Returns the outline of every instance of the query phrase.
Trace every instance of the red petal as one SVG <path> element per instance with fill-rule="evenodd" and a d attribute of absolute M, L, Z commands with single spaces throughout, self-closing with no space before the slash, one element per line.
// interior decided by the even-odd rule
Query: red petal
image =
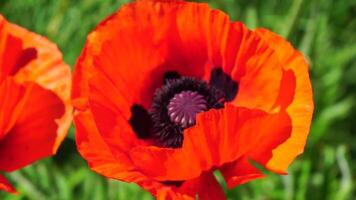
<path fill-rule="evenodd" d="M 146 178 L 141 174 L 139 172 L 135 172 L 135 167 L 129 158 L 124 152 L 124 151 L 113 154 L 107 144 L 105 143 L 97 129 L 97 128 L 93 120 L 92 114 L 88 111 L 76 115 L 75 119 L 76 135 L 76 140 L 78 149 L 82 156 L 88 161 L 90 168 L 99 173 L 107 177 L 113 178 L 121 180 L 132 181 L 138 181 Z"/>
<path fill-rule="evenodd" d="M 286 111 L 292 120 L 292 130 L 291 137 L 285 142 L 273 151 L 273 157 L 267 162 L 267 168 L 280 173 L 285 173 L 288 166 L 295 158 L 297 156 L 302 153 L 304 148 L 309 131 L 313 110 L 313 103 L 312 90 L 308 70 L 308 65 L 303 55 L 294 49 L 289 43 L 279 36 L 265 29 L 257 29 L 256 33 L 275 50 L 281 63 L 283 63 L 283 74 L 282 83 L 283 85 L 280 89 L 279 96 L 276 102 L 276 106 L 280 106 L 281 109 L 286 109 Z"/>
<path fill-rule="evenodd" d="M 247 157 L 243 157 L 231 163 L 226 164 L 221 168 L 220 169 L 227 183 L 228 188 L 232 188 L 241 184 L 243 184 L 253 180 L 256 179 L 264 177 L 265 175 L 263 174 L 249 162 Z"/>
<path fill-rule="evenodd" d="M 135 182 L 155 195 L 159 199 L 165 200 L 168 199 L 189 199 L 193 200 L 196 194 L 199 193 L 202 197 L 206 197 L 203 195 L 209 195 L 212 197 L 224 197 L 220 187 L 213 176 L 207 173 L 196 179 L 186 181 L 181 187 L 177 188 L 174 186 L 167 186 L 158 181 L 156 181 L 138 171 L 124 150 L 120 152 L 116 151 L 114 154 L 101 137 L 93 121 L 93 115 L 87 111 L 79 114 L 75 116 L 76 136 L 76 140 L 78 149 L 81 154 L 88 162 L 90 168 L 96 172 L 107 177 L 129 182 Z M 208 193 L 206 189 L 210 189 Z"/>
<path fill-rule="evenodd" d="M 121 90 L 119 90 L 107 79 L 102 74 L 98 74 L 91 79 L 90 90 L 90 105 L 96 125 L 102 137 L 108 146 L 115 154 L 115 150 L 119 152 L 122 150 L 126 151 L 137 145 L 141 144 L 145 144 L 145 140 L 139 140 L 136 136 L 134 132 L 128 122 L 131 115 L 130 106 L 129 101 L 120 94 Z M 106 91 L 112 91 L 109 93 Z"/>
<path fill-rule="evenodd" d="M 279 60 L 277 55 L 271 47 L 254 32 L 249 30 L 242 23 L 232 23 L 230 30 L 229 45 L 225 55 L 224 71 L 232 76 L 232 78 L 238 82 L 239 86 L 237 97 L 231 102 L 237 106 L 247 107 L 253 109 L 261 109 L 267 111 L 271 111 L 278 96 L 280 87 L 280 83 L 282 76 L 282 67 L 283 63 Z"/>
<path fill-rule="evenodd" d="M 21 69 L 37 57 L 37 50 L 34 48 L 23 48 L 23 42 L 21 39 L 14 36 L 6 33 L 6 28 L 5 30 L 3 24 L 0 28 L 0 34 L 3 35 L 0 39 L 3 45 L 0 50 L 1 59 L 0 63 L 1 73 L 0 82 L 7 76 L 13 76 Z M 4 21 L 4 18 L 0 17 L 0 21 Z M 0 22 L 1 24 L 5 22 Z"/>
<path fill-rule="evenodd" d="M 12 193 L 16 193 L 15 187 L 14 189 L 12 186 L 5 177 L 0 174 L 0 190 L 2 190 L 6 192 Z"/>
<path fill-rule="evenodd" d="M 0 140 L 0 170 L 8 171 L 12 171 L 25 166 L 39 159 L 53 154 L 53 146 L 56 140 L 57 120 L 64 114 L 64 106 L 61 100 L 53 93 L 40 87 L 40 86 L 31 83 L 23 86 L 17 85 L 17 87 L 23 87 L 25 91 L 21 101 L 18 105 L 23 107 L 17 112 L 20 112 L 16 121 L 16 122 L 6 135 Z"/>
<path fill-rule="evenodd" d="M 35 48 L 23 48 L 23 42 L 20 38 L 13 36 L 15 35 L 8 34 L 8 24 L 6 20 L 0 15 L 0 45 L 1 43 L 0 50 L 0 82 L 5 79 L 6 76 L 12 76 L 16 74 L 19 70 L 25 66 L 31 61 L 36 58 L 37 52 Z"/>
<path fill-rule="evenodd" d="M 183 185 L 179 187 L 178 191 L 179 191 L 185 194 L 188 194 L 195 199 L 210 200 L 225 200 L 226 198 L 224 192 L 212 172 L 203 172 L 198 178 L 190 180 L 184 182 Z"/>
<path fill-rule="evenodd" d="M 15 37 L 11 35 L 6 36 L 3 30 L 0 30 L 0 33 L 5 35 L 2 40 L 4 40 L 5 41 L 0 41 L 3 45 L 4 43 L 3 49 L 0 49 L 0 54 L 2 57 L 0 64 L 1 71 L 0 76 L 0 82 L 5 79 L 6 76 L 12 76 L 16 74 L 19 70 L 36 57 L 36 50 L 33 48 L 24 49 L 22 43 L 21 39 Z"/>
<path fill-rule="evenodd" d="M 57 132 L 58 136 L 54 145 L 53 150 L 55 153 L 66 134 L 72 119 L 72 108 L 70 102 L 71 74 L 69 66 L 64 63 L 61 53 L 55 44 L 43 37 L 14 24 L 8 22 L 0 14 L 0 42 L 11 40 L 6 43 L 9 44 L 2 49 L 0 46 L 0 54 L 6 57 L 6 61 L 11 62 L 11 64 L 2 65 L 0 58 L 0 67 L 1 71 L 8 68 L 7 65 L 11 65 L 11 69 L 7 75 L 11 75 L 15 77 L 16 81 L 20 83 L 31 82 L 35 82 L 44 88 L 52 91 L 59 96 L 66 106 L 66 111 L 61 118 L 59 124 Z"/>
<path fill-rule="evenodd" d="M 221 63 L 221 54 L 218 47 L 224 42 L 229 24 L 228 16 L 219 11 L 212 11 L 207 4 L 202 4 L 179 2 L 173 2 L 167 3 L 151 1 L 140 1 L 122 7 L 120 11 L 103 22 L 97 28 L 89 37 L 85 48 L 76 65 L 75 75 L 74 79 L 76 83 L 72 95 L 77 99 L 74 101 L 82 105 L 88 95 L 87 81 L 92 74 L 102 73 L 112 83 L 131 104 L 136 103 L 149 108 L 155 89 L 162 85 L 164 72 L 175 71 L 185 76 L 193 76 L 207 79 L 211 68 Z"/>
<path fill-rule="evenodd" d="M 0 84 L 0 100 L 1 98 L 0 105 L 0 140 L 4 137 L 13 126 L 15 123 L 19 115 L 22 108 L 22 106 L 18 105 L 25 92 L 25 89 L 14 82 L 11 78 L 7 78 L 1 83 Z M 17 109 L 15 108 L 18 107 Z"/>
<path fill-rule="evenodd" d="M 131 150 L 131 156 L 136 165 L 146 174 L 151 177 L 161 180 L 184 180 L 198 177 L 204 171 L 210 170 L 214 167 L 219 167 L 226 163 L 232 162 L 244 156 L 249 155 L 262 156 L 260 152 L 270 153 L 278 142 L 282 142 L 290 136 L 291 124 L 289 117 L 285 113 L 269 114 L 262 111 L 239 108 L 226 104 L 224 109 L 218 110 L 211 110 L 197 115 L 197 124 L 193 127 L 189 128 L 185 130 L 185 136 L 182 148 L 178 149 L 169 149 L 154 147 L 136 147 Z M 271 154 L 266 154 L 265 157 L 271 156 Z M 273 133 L 273 137 L 268 137 Z"/>

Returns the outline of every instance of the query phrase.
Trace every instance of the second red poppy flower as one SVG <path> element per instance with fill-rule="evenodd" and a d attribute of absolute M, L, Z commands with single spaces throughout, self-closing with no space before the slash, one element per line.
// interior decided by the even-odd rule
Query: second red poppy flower
<path fill-rule="evenodd" d="M 5 178 L 1 172 L 11 172 L 24 167 L 38 160 L 55 154 L 66 135 L 72 120 L 72 107 L 70 103 L 71 74 L 69 66 L 62 60 L 62 55 L 57 46 L 42 36 L 36 34 L 9 22 L 0 14 L 0 173 L 0 190 L 4 190 L 8 192 L 15 192 L 15 190 Z"/>

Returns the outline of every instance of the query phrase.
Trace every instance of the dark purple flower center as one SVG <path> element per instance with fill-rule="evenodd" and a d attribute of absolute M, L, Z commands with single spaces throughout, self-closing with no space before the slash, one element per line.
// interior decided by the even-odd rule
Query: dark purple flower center
<path fill-rule="evenodd" d="M 183 134 L 184 129 L 195 125 L 196 119 L 196 114 L 200 112 L 206 111 L 212 108 L 222 108 L 225 100 L 225 96 L 223 92 L 211 86 L 204 81 L 189 77 L 179 77 L 175 76 L 166 80 L 164 85 L 156 90 L 151 109 L 149 111 L 152 122 L 152 134 L 160 146 L 177 148 L 181 146 L 184 137 Z"/>
<path fill-rule="evenodd" d="M 185 129 L 194 126 L 196 122 L 196 115 L 201 112 L 207 111 L 213 108 L 218 109 L 223 108 L 225 102 L 233 100 L 237 93 L 238 87 L 237 83 L 232 80 L 228 75 L 223 72 L 221 68 L 216 68 L 212 71 L 209 83 L 192 77 L 181 77 L 177 72 L 167 72 L 164 76 L 164 83 L 162 87 L 156 89 L 151 108 L 147 111 L 142 106 L 135 104 L 131 109 L 132 115 L 129 122 L 139 138 L 144 139 L 150 138 L 155 140 L 158 146 L 176 148 L 182 147 L 184 137 L 183 133 Z"/>
<path fill-rule="evenodd" d="M 207 103 L 204 97 L 197 92 L 188 90 L 189 91 L 182 91 L 181 93 L 175 94 L 173 98 L 169 101 L 168 107 L 168 114 L 170 118 L 171 121 L 179 125 L 183 128 L 194 125 L 195 123 L 195 117 L 197 113 L 204 111 L 207 109 Z"/>

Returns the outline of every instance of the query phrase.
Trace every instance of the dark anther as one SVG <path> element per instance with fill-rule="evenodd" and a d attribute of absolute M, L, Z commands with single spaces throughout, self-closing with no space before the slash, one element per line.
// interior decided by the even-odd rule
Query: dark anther
<path fill-rule="evenodd" d="M 150 132 L 152 124 L 151 118 L 149 114 L 146 109 L 139 105 L 135 104 L 131 107 L 131 118 L 130 116 L 129 122 L 131 126 L 135 132 L 138 138 L 145 139 L 149 138 L 150 136 Z"/>
<path fill-rule="evenodd" d="M 162 182 L 161 183 L 168 186 L 174 186 L 179 187 L 185 182 L 183 181 L 164 181 Z"/>
<path fill-rule="evenodd" d="M 223 92 L 225 96 L 225 100 L 228 101 L 232 101 L 235 97 L 238 91 L 238 85 L 234 80 L 233 81 L 229 75 L 223 72 L 222 68 L 216 68 L 211 71 L 211 77 L 209 83 L 212 87 L 213 86 Z"/>
<path fill-rule="evenodd" d="M 168 72 L 164 73 L 163 82 L 165 84 L 167 84 L 168 81 L 174 79 L 178 79 L 182 77 L 179 75 L 180 74 L 174 71 L 166 71 Z"/>

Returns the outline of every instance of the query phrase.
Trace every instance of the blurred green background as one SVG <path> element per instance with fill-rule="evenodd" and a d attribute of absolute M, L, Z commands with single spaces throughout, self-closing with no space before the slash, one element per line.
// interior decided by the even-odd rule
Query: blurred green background
<path fill-rule="evenodd" d="M 269 173 L 267 178 L 254 181 L 227 192 L 229 199 L 324 199 L 336 200 L 351 199 L 356 199 L 356 59 L 356 0 L 270 0 L 266 1 L 250 0 L 211 0 L 207 1 L 212 7 L 221 9 L 228 13 L 232 19 L 244 22 L 249 28 L 266 27 L 278 33 L 293 43 L 295 47 L 304 53 L 310 62 L 310 69 L 314 92 L 315 106 L 316 107 L 311 132 L 304 154 L 297 159 L 290 168 L 288 176 L 281 176 Z M 42 160 L 31 166 L 7 175 L 19 191 L 19 195 L 9 195 L 0 192 L 0 199 L 57 199 L 61 200 L 72 199 L 110 199 L 126 200 L 131 199 L 154 199 L 149 194 L 133 184 L 129 184 L 103 178 L 89 170 L 84 160 L 77 154 L 73 137 L 75 132 L 72 128 L 68 137 L 63 144 L 58 154 L 52 158 Z M 0 0 L 0 12 L 9 20 L 33 31 L 46 36 L 59 45 L 64 55 L 66 62 L 73 66 L 76 58 L 80 53 L 88 33 L 106 16 L 113 12 L 129 0 Z"/>

